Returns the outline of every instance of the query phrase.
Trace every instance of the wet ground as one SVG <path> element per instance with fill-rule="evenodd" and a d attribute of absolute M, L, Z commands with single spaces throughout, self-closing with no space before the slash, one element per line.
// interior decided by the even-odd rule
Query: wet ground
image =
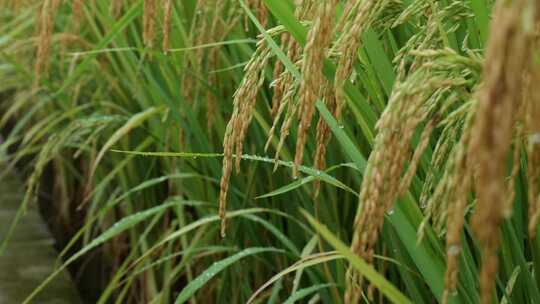
<path fill-rule="evenodd" d="M 21 303 L 54 269 L 58 254 L 54 249 L 54 242 L 46 226 L 38 212 L 34 203 L 28 210 L 17 227 L 5 251 L 0 253 L 0 304 L 14 304 Z M 22 182 L 13 172 L 6 172 L 0 158 L 0 241 L 4 238 L 11 222 L 15 215 L 24 195 L 24 190 Z M 81 303 L 74 285 L 66 270 L 54 280 L 30 303 L 48 304 Z"/>

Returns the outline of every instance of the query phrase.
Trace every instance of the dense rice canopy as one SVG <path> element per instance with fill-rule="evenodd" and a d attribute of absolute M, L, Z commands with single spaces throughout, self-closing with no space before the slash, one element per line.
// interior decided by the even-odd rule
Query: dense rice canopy
<path fill-rule="evenodd" d="M 540 303 L 538 222 L 540 218 L 540 120 L 539 61 L 540 5 L 536 0 L 325 0 L 238 0 L 180 1 L 66 0 L 22 1 L 0 0 L 0 128 L 6 139 L 0 146 L 8 154 L 0 160 L 25 172 L 28 190 L 1 248 L 5 246 L 29 203 L 48 204 L 53 229 L 60 231 L 63 261 L 61 269 L 70 266 L 95 285 L 89 301 L 126 303 L 212 302 L 327 303 L 393 302 L 400 303 Z M 54 278 L 56 271 L 26 301 L 30 300 Z M 93 270 L 84 270 L 85 260 L 100 266 Z"/>

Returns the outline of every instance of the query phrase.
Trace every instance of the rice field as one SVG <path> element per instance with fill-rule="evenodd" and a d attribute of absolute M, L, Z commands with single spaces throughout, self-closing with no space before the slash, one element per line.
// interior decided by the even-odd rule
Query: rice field
<path fill-rule="evenodd" d="M 120 0 L 0 0 L 0 134 L 1 176 L 16 169 L 26 180 L 18 208 L 0 239 L 0 257 L 25 222 L 26 210 L 37 204 L 55 239 L 59 252 L 56 267 L 23 301 L 32 304 L 68 269 L 85 303 L 498 303 L 540 303 L 540 127 L 540 2 L 533 0 Z"/>

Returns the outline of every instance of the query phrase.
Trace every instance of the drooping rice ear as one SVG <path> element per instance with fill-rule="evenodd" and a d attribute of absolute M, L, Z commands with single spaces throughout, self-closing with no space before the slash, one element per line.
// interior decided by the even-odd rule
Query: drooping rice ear
<path fill-rule="evenodd" d="M 274 89 L 274 93 L 272 97 L 272 101 L 271 116 L 275 118 L 279 108 L 280 108 L 280 104 L 283 99 L 284 89 L 284 85 L 283 80 L 285 69 L 284 71 L 284 66 L 281 60 L 277 60 L 274 67 L 273 77 L 274 81 L 273 80 L 272 86 Z M 289 41 L 293 39 L 290 33 L 283 33 L 281 36 L 281 46 L 287 46 Z"/>
<path fill-rule="evenodd" d="M 474 115 L 468 115 L 467 121 L 464 127 L 464 132 L 458 144 L 457 151 L 454 157 L 453 164 L 453 173 L 450 183 L 454 189 L 450 192 L 450 196 L 446 198 L 449 202 L 448 207 L 446 243 L 447 266 L 445 274 L 445 286 L 442 299 L 443 304 L 448 304 L 449 296 L 456 291 L 458 279 L 458 266 L 459 256 L 461 252 L 461 235 L 465 220 L 465 211 L 472 180 L 472 174 L 468 164 L 467 153 L 467 147 L 469 143 L 472 117 Z"/>
<path fill-rule="evenodd" d="M 268 11 L 262 0 L 257 0 L 257 18 L 261 24 L 262 26 L 266 28 L 268 23 Z"/>
<path fill-rule="evenodd" d="M 49 62 L 51 42 L 54 29 L 55 16 L 61 1 L 59 0 L 44 0 L 38 13 L 39 30 L 36 54 L 35 69 L 35 74 L 34 89 L 38 86 L 42 77 L 47 75 L 49 68 Z"/>
<path fill-rule="evenodd" d="M 448 70 L 447 62 L 454 62 L 457 54 L 434 51 L 428 51 L 423 55 L 431 57 L 428 61 L 421 58 L 415 59 L 418 68 L 409 72 L 407 76 L 396 80 L 388 103 L 376 125 L 377 135 L 367 165 L 360 192 L 358 207 L 354 223 L 351 250 L 370 263 L 372 262 L 380 231 L 384 222 L 385 213 L 392 214 L 392 209 L 399 195 L 407 191 L 418 166 L 421 156 L 428 145 L 432 133 L 442 114 L 455 105 L 456 99 L 450 98 L 444 92 L 449 92 L 464 85 L 463 79 L 455 78 L 454 70 L 462 70 L 458 67 Z M 362 277 L 352 269 L 349 269 L 345 297 L 347 303 L 357 303 L 362 293 Z M 415 135 L 422 123 L 426 123 L 418 142 L 413 146 Z M 434 59 L 440 56 L 448 56 L 453 59 Z M 447 181 L 441 182 L 442 185 L 448 185 Z M 447 186 L 440 189 L 445 193 Z"/>
<path fill-rule="evenodd" d="M 428 95 L 437 84 L 432 84 L 420 90 L 410 89 L 418 86 L 422 83 L 427 83 L 427 73 L 420 72 L 408 78 L 407 83 L 397 83 L 388 104 L 377 124 L 378 134 L 367 164 L 366 172 L 362 181 L 359 199 L 359 206 L 355 217 L 351 250 L 369 263 L 373 262 L 374 251 L 384 220 L 384 214 L 392 208 L 395 201 L 399 195 L 402 174 L 409 157 L 407 151 L 411 150 L 411 142 L 419 123 L 425 120 L 428 114 L 422 107 Z M 357 303 L 361 295 L 362 278 L 357 272 L 350 268 L 347 283 L 345 298 L 347 303 Z M 423 151 L 426 139 L 417 148 Z M 431 129 L 428 125 L 426 133 L 430 135 Z"/>
<path fill-rule="evenodd" d="M 409 166 L 408 170 L 401 180 L 398 192 L 400 196 L 404 195 L 408 189 L 417 170 L 422 155 L 428 146 L 430 138 L 432 134 L 436 124 L 436 120 L 432 119 L 426 126 L 423 131 L 420 137 L 420 141 L 415 150 Z"/>
<path fill-rule="evenodd" d="M 345 104 L 345 95 L 343 87 L 351 75 L 355 58 L 361 43 L 361 37 L 363 33 L 369 26 L 373 18 L 376 18 L 376 13 L 382 11 L 387 1 L 366 1 L 358 2 L 348 1 L 347 6 L 355 15 L 351 20 L 346 19 L 347 14 L 344 14 L 338 25 L 338 30 L 343 32 L 334 47 L 340 54 L 338 60 L 334 83 L 336 94 L 336 107 L 335 116 L 338 121 L 341 117 L 342 112 Z"/>
<path fill-rule="evenodd" d="M 521 96 L 523 73 L 530 64 L 532 40 L 532 31 L 524 26 L 529 20 L 524 21 L 525 11 L 530 3 L 526 0 L 511 1 L 499 1 L 494 10 L 490 36 L 487 47 L 483 75 L 483 83 L 478 92 L 478 105 L 471 135 L 471 142 L 468 153 L 476 167 L 475 189 L 477 194 L 477 202 L 475 211 L 471 221 L 473 230 L 481 246 L 482 258 L 482 264 L 480 274 L 480 290 L 482 303 L 491 303 L 491 298 L 498 267 L 499 228 L 504 216 L 506 172 L 506 161 L 510 148 L 513 131 L 516 121 L 516 112 L 522 101 Z"/>
<path fill-rule="evenodd" d="M 274 88 L 274 94 L 272 100 L 272 107 L 271 114 L 274 118 L 272 126 L 268 134 L 268 138 L 265 147 L 266 152 L 274 136 L 274 133 L 279 124 L 283 113 L 286 111 L 285 117 L 281 127 L 279 142 L 276 149 L 275 158 L 276 162 L 274 168 L 277 169 L 277 160 L 285 141 L 289 134 L 289 131 L 296 116 L 296 111 L 298 106 L 294 99 L 298 85 L 290 71 L 284 70 L 280 61 L 275 65 L 274 74 L 274 80 L 272 84 Z M 284 45 L 287 51 L 287 56 L 291 62 L 298 63 L 302 52 L 302 48 L 298 42 L 292 37 L 290 33 L 284 33 L 282 36 L 282 45 Z M 295 12 L 296 17 L 301 20 L 305 19 L 310 13 L 312 6 L 311 0 L 297 0 Z"/>
<path fill-rule="evenodd" d="M 320 172 L 326 168 L 326 148 L 331 138 L 331 132 L 330 128 L 326 122 L 323 117 L 319 117 L 316 130 L 316 149 L 314 157 L 314 164 L 316 169 Z M 329 111 L 334 113 L 336 108 L 336 104 L 334 90 L 334 86 L 329 83 L 327 83 L 325 90 L 325 97 L 323 100 Z M 314 183 L 314 189 L 315 187 L 314 196 L 315 200 L 318 196 L 320 191 L 320 185 L 321 183 L 319 179 L 316 179 Z"/>
<path fill-rule="evenodd" d="M 319 88 L 324 87 L 325 77 L 322 70 L 327 50 L 331 43 L 335 18 L 335 11 L 338 1 L 334 0 L 319 2 L 318 12 L 312 27 L 308 34 L 307 41 L 304 52 L 304 57 L 301 70 L 302 76 L 299 93 L 299 111 L 300 119 L 297 134 L 296 151 L 294 161 L 293 174 L 294 178 L 298 176 L 298 168 L 301 164 L 303 159 L 305 145 L 313 116 L 315 111 L 315 104 L 316 100 L 320 95 Z"/>
<path fill-rule="evenodd" d="M 336 31 L 340 33 L 345 25 L 352 30 L 343 35 L 348 37 L 340 41 L 343 43 L 333 47 L 338 49 L 343 53 L 339 60 L 335 81 L 334 89 L 332 93 L 332 103 L 326 106 L 330 105 L 331 111 L 336 120 L 340 121 L 342 114 L 345 98 L 343 90 L 343 86 L 350 76 L 352 72 L 353 59 L 357 57 L 353 55 L 358 51 L 359 45 L 359 38 L 369 22 L 369 15 L 373 2 L 371 1 L 364 1 L 358 9 L 357 19 L 353 20 L 356 26 L 352 27 L 346 23 L 348 14 L 344 13 L 336 26 Z M 325 168 L 326 147 L 332 135 L 329 128 L 320 117 L 317 126 L 317 146 L 314 161 L 315 166 L 319 171 Z M 346 1 L 346 11 L 352 11 L 353 7 L 359 3 L 352 1 Z M 315 187 L 314 198 L 318 196 L 320 189 L 320 180 L 315 180 Z"/>
<path fill-rule="evenodd" d="M 523 125 L 525 121 L 525 112 L 527 105 L 527 100 L 524 99 L 518 107 L 514 127 L 515 131 L 513 132 L 512 149 L 512 167 L 510 176 L 508 177 L 507 192 L 503 209 L 503 217 L 508 218 L 511 216 L 516 196 L 515 185 L 516 187 L 516 180 L 521 168 L 521 164 L 520 162 L 521 156 L 524 127 Z M 528 81 L 524 79 L 523 89 L 527 91 Z M 522 94 L 522 98 L 523 98 L 527 98 L 527 94 Z M 525 75 L 525 77 L 530 79 L 529 75 Z"/>
<path fill-rule="evenodd" d="M 263 43 L 259 43 L 258 47 L 246 67 L 245 74 L 241 84 L 234 95 L 233 106 L 233 113 L 226 127 L 223 146 L 224 152 L 222 174 L 220 182 L 219 210 L 219 214 L 221 221 L 221 236 L 224 237 L 226 232 L 226 211 L 227 197 L 230 179 L 232 173 L 234 152 L 236 155 L 236 168 L 238 173 L 242 153 L 242 149 L 245 138 L 247 134 L 247 130 L 252 118 L 257 97 L 258 92 L 264 80 L 264 69 L 270 57 L 270 49 Z"/>
<path fill-rule="evenodd" d="M 298 82 L 291 73 L 292 72 L 283 69 L 279 62 L 274 69 L 274 81 L 271 83 L 274 88 L 274 95 L 272 101 L 272 115 L 274 119 L 268 135 L 267 141 L 265 145 L 265 152 L 268 149 L 280 122 L 281 122 L 279 141 L 276 148 L 274 172 L 277 168 L 277 161 L 295 120 L 298 112 L 299 104 L 295 98 L 298 90 Z M 282 37 L 282 43 L 287 51 L 287 56 L 296 66 L 300 66 L 302 62 L 302 46 L 288 33 L 284 33 Z M 305 20 L 311 18 L 315 9 L 314 0 L 295 0 L 296 7 L 295 12 L 296 19 Z M 280 121 L 284 113 L 283 122 Z"/>

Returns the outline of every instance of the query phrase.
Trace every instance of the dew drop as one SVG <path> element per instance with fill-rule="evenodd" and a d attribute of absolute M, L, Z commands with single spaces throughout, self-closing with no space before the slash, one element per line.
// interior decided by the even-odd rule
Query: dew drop
<path fill-rule="evenodd" d="M 540 143 L 540 133 L 535 133 L 529 136 L 529 142 L 531 145 L 535 145 Z"/>
<path fill-rule="evenodd" d="M 447 253 L 449 255 L 455 255 L 459 254 L 460 250 L 460 246 L 456 245 L 453 245 L 448 248 Z"/>

